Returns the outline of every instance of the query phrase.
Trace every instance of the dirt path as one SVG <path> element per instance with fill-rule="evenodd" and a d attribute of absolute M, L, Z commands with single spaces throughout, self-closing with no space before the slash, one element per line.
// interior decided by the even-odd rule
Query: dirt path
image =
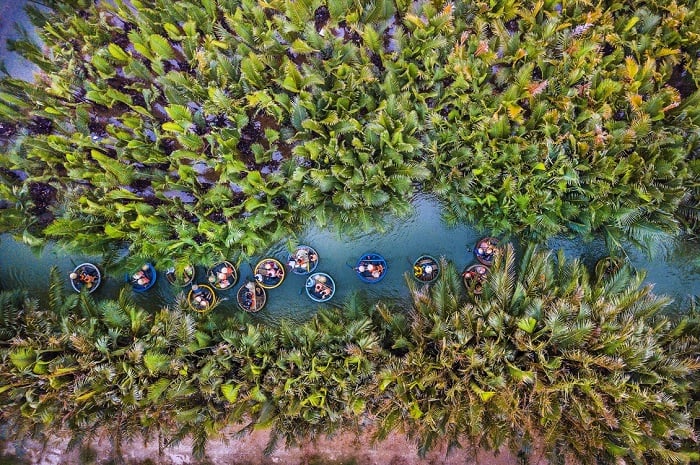
<path fill-rule="evenodd" d="M 257 431 L 240 439 L 231 439 L 236 431 L 232 429 L 220 439 L 208 442 L 206 458 L 198 461 L 191 457 L 191 443 L 187 441 L 167 449 L 159 458 L 157 444 L 151 443 L 144 445 L 141 441 L 123 445 L 123 463 L 127 465 L 344 465 L 518 465 L 523 463 L 507 449 L 496 455 L 482 451 L 475 457 L 470 452 L 462 449 L 454 450 L 447 454 L 445 446 L 436 450 L 423 459 L 417 456 L 415 446 L 407 442 L 402 436 L 394 435 L 378 445 L 370 446 L 368 438 L 345 435 L 329 439 L 324 438 L 303 447 L 286 449 L 280 448 L 267 457 L 263 453 L 269 434 L 265 431 Z M 104 437 L 87 451 L 76 451 L 66 452 L 67 440 L 63 438 L 54 438 L 44 447 L 37 443 L 27 442 L 18 465 L 80 465 L 117 464 L 109 459 L 111 447 L 108 438 Z M 531 465 L 547 465 L 538 453 L 534 453 L 525 464 Z M 16 454 L 15 444 L 3 443 L 2 450 L 7 456 Z"/>

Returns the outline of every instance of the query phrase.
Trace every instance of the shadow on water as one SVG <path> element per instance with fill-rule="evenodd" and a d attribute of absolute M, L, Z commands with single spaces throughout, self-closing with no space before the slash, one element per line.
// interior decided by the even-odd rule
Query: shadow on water
<path fill-rule="evenodd" d="M 405 219 L 387 218 L 383 233 L 365 233 L 349 237 L 330 230 L 311 227 L 299 236 L 300 243 L 312 245 L 318 251 L 320 258 L 317 270 L 332 275 L 338 289 L 330 304 L 341 304 L 351 292 L 363 291 L 370 297 L 399 300 L 407 298 L 406 274 L 410 272 L 413 260 L 422 254 L 445 257 L 453 262 L 459 271 L 475 261 L 470 249 L 483 234 L 467 226 L 447 227 L 440 221 L 440 203 L 427 196 L 419 196 L 414 200 L 415 214 Z M 680 241 L 668 246 L 665 253 L 651 259 L 638 250 L 629 250 L 631 264 L 638 270 L 647 270 L 646 282 L 654 284 L 654 293 L 672 295 L 681 311 L 692 296 L 700 294 L 700 244 Z M 3 235 L 0 244 L 0 281 L 5 289 L 18 287 L 27 289 L 46 302 L 49 269 L 55 265 L 64 277 L 79 263 L 90 261 L 91 257 L 69 256 L 49 245 L 40 255 L 33 254 L 29 248 Z M 254 316 L 255 320 L 271 324 L 286 318 L 299 323 L 315 315 L 319 305 L 309 299 L 304 291 L 306 277 L 290 273 L 278 288 L 268 290 L 268 305 Z M 579 240 L 554 239 L 547 244 L 555 250 L 562 249 L 569 258 L 579 257 L 591 270 L 597 260 L 607 254 L 604 243 L 600 241 L 585 243 Z M 178 288 L 170 285 L 164 277 L 161 269 L 155 287 L 144 293 L 131 293 L 137 304 L 152 311 L 174 303 L 178 292 L 187 292 L 189 288 Z M 382 281 L 376 284 L 366 284 L 360 281 L 352 268 L 359 256 L 367 252 L 381 253 L 388 262 L 388 273 Z M 215 311 L 225 315 L 241 311 L 235 301 L 235 293 L 244 280 L 253 276 L 252 268 L 258 260 L 254 259 L 240 263 L 238 284 L 229 290 L 216 293 L 224 300 Z M 98 298 L 116 298 L 120 290 L 125 284 L 125 276 L 107 276 L 103 278 L 103 285 L 93 294 Z M 259 258 L 273 256 L 285 264 L 288 253 L 286 242 L 275 246 Z M 195 282 L 206 283 L 206 269 L 198 266 Z M 66 278 L 65 289 L 72 292 Z"/>

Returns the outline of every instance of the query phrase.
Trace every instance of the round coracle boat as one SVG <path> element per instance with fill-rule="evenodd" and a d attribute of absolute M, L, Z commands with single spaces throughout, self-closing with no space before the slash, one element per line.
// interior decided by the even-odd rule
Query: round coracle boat
<path fill-rule="evenodd" d="M 596 262 L 595 267 L 595 275 L 598 280 L 606 280 L 611 278 L 618 273 L 625 263 L 623 258 L 617 257 L 608 256 L 602 258 Z"/>
<path fill-rule="evenodd" d="M 237 302 L 240 308 L 247 312 L 254 313 L 260 311 L 265 306 L 267 298 L 265 288 L 262 287 L 258 281 L 247 281 L 237 290 Z"/>
<path fill-rule="evenodd" d="M 305 275 L 314 272 L 314 271 L 318 265 L 319 256 L 315 249 L 306 245 L 299 245 L 292 254 L 289 254 L 287 264 L 293 273 L 300 275 Z"/>
<path fill-rule="evenodd" d="M 384 278 L 388 270 L 387 262 L 382 255 L 375 253 L 366 253 L 359 258 L 354 269 L 359 279 L 366 283 L 378 283 Z"/>
<path fill-rule="evenodd" d="M 423 283 L 430 283 L 436 280 L 439 275 L 440 270 L 438 261 L 433 257 L 428 255 L 424 255 L 417 258 L 413 264 L 413 275 L 416 280 Z"/>
<path fill-rule="evenodd" d="M 131 275 L 127 275 L 126 280 L 131 284 L 132 288 L 135 292 L 145 292 L 155 285 L 157 277 L 157 273 L 154 267 L 151 263 L 146 263 L 137 271 Z"/>
<path fill-rule="evenodd" d="M 329 274 L 318 272 L 308 277 L 305 287 L 307 295 L 315 302 L 327 302 L 333 297 L 336 288 L 333 280 Z"/>
<path fill-rule="evenodd" d="M 227 290 L 233 287 L 237 283 L 238 275 L 236 268 L 228 261 L 223 261 L 216 264 L 208 270 L 207 275 L 208 283 L 216 290 Z"/>
<path fill-rule="evenodd" d="M 83 263 L 75 267 L 75 268 L 69 275 L 70 282 L 73 289 L 77 292 L 81 292 L 83 288 L 87 288 L 89 293 L 94 292 L 99 286 L 101 282 L 101 275 L 97 266 L 91 263 Z"/>
<path fill-rule="evenodd" d="M 217 297 L 214 290 L 209 285 L 193 284 L 189 292 L 187 299 L 189 307 L 193 310 L 200 313 L 205 313 L 211 310 L 217 302 Z"/>
<path fill-rule="evenodd" d="M 483 286 L 487 279 L 489 270 L 484 264 L 474 264 L 465 268 L 462 274 L 463 283 L 468 291 L 475 295 L 480 295 L 483 291 Z"/>
<path fill-rule="evenodd" d="M 493 263 L 498 250 L 499 240 L 493 237 L 484 237 L 478 241 L 473 250 L 476 259 L 481 263 L 487 266 L 491 266 Z"/>
<path fill-rule="evenodd" d="M 264 258 L 257 263 L 254 269 L 255 278 L 262 287 L 266 289 L 272 289 L 277 287 L 285 280 L 285 270 L 283 265 L 277 260 L 273 258 Z"/>

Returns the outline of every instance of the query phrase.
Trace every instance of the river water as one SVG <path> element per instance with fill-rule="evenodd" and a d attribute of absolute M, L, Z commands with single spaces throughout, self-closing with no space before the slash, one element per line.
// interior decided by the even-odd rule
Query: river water
<path fill-rule="evenodd" d="M 458 270 L 475 261 L 470 249 L 482 234 L 466 226 L 448 228 L 440 221 L 440 205 L 425 195 L 414 198 L 415 214 L 406 219 L 387 219 L 384 233 L 370 232 L 350 237 L 341 236 L 337 232 L 311 227 L 298 237 L 300 243 L 312 245 L 321 257 L 317 270 L 330 274 L 336 282 L 337 292 L 331 303 L 340 303 L 352 292 L 358 291 L 377 297 L 400 299 L 408 297 L 405 274 L 410 271 L 413 259 L 425 253 L 438 257 L 443 256 L 454 262 Z M 65 277 L 79 263 L 88 260 L 99 262 L 99 258 L 69 255 L 49 245 L 40 254 L 35 254 L 26 246 L 5 235 L 0 237 L 0 286 L 5 289 L 26 288 L 41 299 L 46 299 L 49 269 L 55 265 Z M 638 269 L 648 269 L 647 282 L 655 283 L 655 293 L 672 295 L 682 311 L 691 296 L 700 295 L 700 244 L 680 241 L 666 246 L 661 256 L 650 258 L 635 250 L 629 251 L 631 263 Z M 306 320 L 317 311 L 318 305 L 310 300 L 303 291 L 305 277 L 289 274 L 280 287 L 268 291 L 268 305 L 254 318 L 272 324 L 284 318 L 299 321 Z M 29 36 L 36 38 L 22 8 L 28 0 L 0 0 L 0 56 L 11 75 L 31 81 L 34 68 L 24 59 L 6 50 L 5 39 L 20 37 L 16 24 L 20 24 L 30 31 Z M 351 267 L 360 255 L 367 252 L 379 252 L 387 259 L 389 272 L 379 284 L 364 284 L 356 277 Z M 607 252 L 601 240 L 588 243 L 553 238 L 548 245 L 555 249 L 563 249 L 568 257 L 580 257 L 590 267 Z M 169 285 L 161 274 L 154 288 L 143 294 L 133 294 L 137 303 L 148 309 L 154 310 L 173 302 L 178 289 Z M 94 295 L 99 298 L 115 298 L 124 283 L 122 277 L 107 276 Z M 228 313 L 241 311 L 234 302 L 237 287 L 218 294 L 226 300 L 214 311 Z M 286 245 L 280 244 L 266 253 L 285 262 L 287 255 Z M 248 262 L 243 262 L 240 273 L 243 279 L 251 274 Z M 205 282 L 205 270 L 198 266 L 196 282 Z M 71 289 L 66 278 L 66 290 Z"/>
<path fill-rule="evenodd" d="M 387 218 L 385 233 L 371 232 L 350 237 L 339 235 L 337 232 L 311 227 L 298 236 L 300 243 L 309 244 L 318 251 L 320 258 L 317 270 L 330 274 L 336 282 L 337 292 L 329 304 L 339 304 L 352 293 L 358 291 L 373 297 L 396 299 L 407 298 L 406 274 L 410 273 L 413 260 L 422 254 L 445 257 L 454 263 L 458 270 L 475 261 L 470 249 L 483 234 L 465 226 L 450 228 L 445 226 L 440 219 L 440 204 L 429 196 L 417 196 L 414 200 L 415 214 L 406 219 Z M 675 309 L 684 311 L 691 297 L 700 294 L 700 244 L 681 241 L 668 245 L 667 253 L 651 259 L 641 252 L 630 250 L 630 261 L 637 270 L 648 270 L 646 281 L 655 285 L 654 293 L 671 295 L 676 300 Z M 80 262 L 92 260 L 99 264 L 99 259 L 67 254 L 49 245 L 39 255 L 35 254 L 26 246 L 5 235 L 0 238 L 0 281 L 5 289 L 19 287 L 27 289 L 42 299 L 46 299 L 49 269 L 55 265 L 64 277 Z M 252 317 L 259 321 L 272 324 L 284 319 L 301 322 L 314 315 L 320 306 L 309 299 L 303 289 L 306 277 L 289 273 L 279 288 L 268 290 L 268 302 L 265 308 Z M 389 269 L 385 278 L 377 284 L 365 284 L 357 278 L 352 268 L 359 256 L 367 252 L 379 252 L 387 259 Z M 598 259 L 607 254 L 602 240 L 586 243 L 576 240 L 552 239 L 547 246 L 562 250 L 571 258 L 580 257 L 591 269 Z M 134 301 L 151 311 L 173 303 L 179 289 L 170 285 L 161 273 L 154 287 L 145 293 L 133 293 Z M 115 298 L 124 284 L 123 276 L 106 276 L 94 296 L 98 298 Z M 241 281 L 231 290 L 217 293 L 224 300 L 214 311 L 229 314 L 241 311 L 235 302 L 235 292 Z M 285 244 L 278 244 L 264 255 L 277 258 L 284 263 L 288 252 Z M 252 275 L 251 269 L 257 259 L 240 263 L 240 274 L 243 279 Z M 206 283 L 206 269 L 197 266 L 196 282 Z M 65 289 L 71 289 L 66 277 Z"/>

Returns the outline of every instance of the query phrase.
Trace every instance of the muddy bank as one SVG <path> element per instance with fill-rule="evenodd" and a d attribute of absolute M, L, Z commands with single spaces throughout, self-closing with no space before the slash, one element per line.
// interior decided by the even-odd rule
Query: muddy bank
<path fill-rule="evenodd" d="M 543 465 L 547 463 L 538 451 L 534 451 L 527 457 L 519 457 L 506 449 L 497 455 L 482 450 L 475 452 L 469 449 L 452 450 L 448 453 L 444 446 L 433 451 L 422 459 L 417 456 L 415 447 L 400 435 L 393 435 L 383 442 L 371 446 L 368 434 L 358 437 L 351 435 L 341 435 L 330 439 L 324 438 L 300 447 L 285 449 L 280 448 L 266 457 L 264 451 L 269 435 L 268 431 L 257 431 L 240 439 L 235 437 L 236 430 L 232 428 L 219 439 L 208 442 L 206 457 L 197 461 L 191 454 L 191 443 L 187 441 L 159 452 L 156 440 L 146 444 L 140 441 L 123 444 L 121 458 L 114 457 L 109 439 L 106 435 L 89 447 L 82 450 L 67 451 L 68 442 L 67 438 L 57 436 L 44 445 L 34 441 L 25 441 L 21 443 L 3 442 L 0 464 L 33 465 L 211 465 L 417 465 L 516 465 L 524 463 L 531 465 Z"/>

